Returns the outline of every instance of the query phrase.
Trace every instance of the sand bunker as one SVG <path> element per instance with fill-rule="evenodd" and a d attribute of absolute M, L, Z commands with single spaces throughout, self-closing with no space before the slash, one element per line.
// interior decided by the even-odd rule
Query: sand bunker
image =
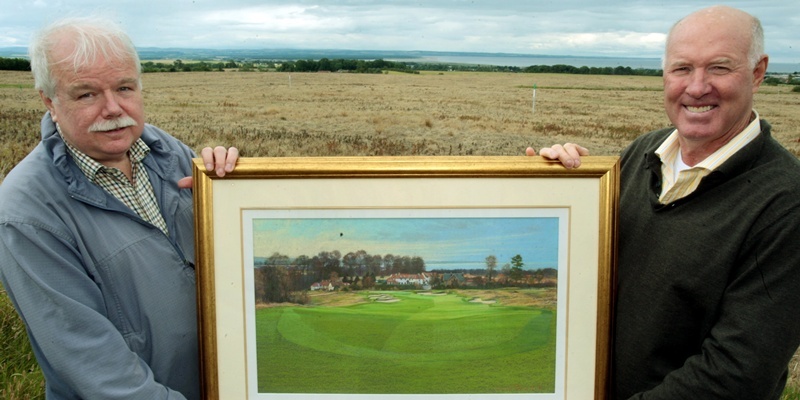
<path fill-rule="evenodd" d="M 489 304 L 494 304 L 498 301 L 494 300 L 483 300 L 480 298 L 474 298 L 468 302 L 472 303 Z"/>
<path fill-rule="evenodd" d="M 370 295 L 368 298 L 373 301 L 377 302 L 386 303 L 391 303 L 398 302 L 401 300 L 390 295 L 382 294 L 380 295 Z"/>

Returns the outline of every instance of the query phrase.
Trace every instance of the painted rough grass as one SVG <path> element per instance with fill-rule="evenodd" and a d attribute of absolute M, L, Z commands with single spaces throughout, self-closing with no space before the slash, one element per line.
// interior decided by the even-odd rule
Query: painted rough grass
<path fill-rule="evenodd" d="M 382 303 L 375 301 L 343 307 L 276 307 L 259 309 L 256 313 L 257 356 L 259 393 L 392 393 L 413 394 L 428 393 L 545 393 L 554 391 L 555 373 L 555 312 L 530 307 L 508 306 L 493 306 L 468 302 L 466 298 L 454 295 L 438 296 L 425 296 L 407 292 L 387 292 L 389 296 L 399 301 Z"/>

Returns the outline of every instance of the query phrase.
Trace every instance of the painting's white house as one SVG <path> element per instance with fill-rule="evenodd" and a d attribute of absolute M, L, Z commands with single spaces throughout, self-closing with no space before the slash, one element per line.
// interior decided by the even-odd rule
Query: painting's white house
<path fill-rule="evenodd" d="M 430 277 L 424 273 L 416 274 L 401 274 L 391 274 L 386 280 L 387 285 L 428 285 L 430 282 Z"/>
<path fill-rule="evenodd" d="M 324 281 L 320 282 L 316 282 L 311 285 L 310 289 L 313 291 L 321 290 L 328 291 L 332 291 L 334 290 L 334 286 L 332 282 L 330 281 Z"/>

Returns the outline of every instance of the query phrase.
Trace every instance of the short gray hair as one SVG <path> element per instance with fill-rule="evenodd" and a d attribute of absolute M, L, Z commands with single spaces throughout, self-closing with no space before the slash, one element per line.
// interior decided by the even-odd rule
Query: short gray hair
<path fill-rule="evenodd" d="M 751 35 L 751 42 L 748 57 L 751 69 L 755 67 L 765 54 L 765 41 L 763 28 L 760 20 L 756 17 L 752 16 Z"/>
<path fill-rule="evenodd" d="M 137 70 L 137 74 L 141 76 L 141 63 L 135 47 L 129 37 L 121 27 L 108 18 L 93 17 L 72 17 L 61 19 L 44 28 L 35 35 L 29 49 L 31 68 L 35 82 L 35 88 L 43 92 L 45 96 L 55 100 L 55 90 L 58 84 L 57 79 L 52 73 L 52 68 L 57 65 L 71 63 L 76 71 L 82 67 L 95 62 L 99 56 L 115 60 L 134 62 Z M 71 39 L 74 44 L 74 51 L 66 58 L 56 60 L 52 59 L 52 51 L 63 34 L 71 34 Z"/>

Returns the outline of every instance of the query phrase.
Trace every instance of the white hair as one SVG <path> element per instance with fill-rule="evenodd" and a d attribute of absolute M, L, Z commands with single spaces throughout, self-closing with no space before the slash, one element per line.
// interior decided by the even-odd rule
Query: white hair
<path fill-rule="evenodd" d="M 93 17 L 72 17 L 59 20 L 42 29 L 33 39 L 29 51 L 32 72 L 34 77 L 36 89 L 42 91 L 45 96 L 55 100 L 55 90 L 57 86 L 57 77 L 52 74 L 53 66 L 71 63 L 75 71 L 96 61 L 99 56 L 123 62 L 131 62 L 135 64 L 137 74 L 141 75 L 141 66 L 139 57 L 134 45 L 127 34 L 118 25 L 108 18 Z M 52 59 L 52 50 L 65 38 L 71 40 L 74 49 L 72 53 L 63 59 Z"/>

